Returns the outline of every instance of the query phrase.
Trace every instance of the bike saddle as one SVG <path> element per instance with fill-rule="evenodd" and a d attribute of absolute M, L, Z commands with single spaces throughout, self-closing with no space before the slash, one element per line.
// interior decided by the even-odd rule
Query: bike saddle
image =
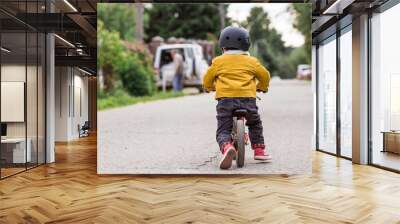
<path fill-rule="evenodd" d="M 236 109 L 233 113 L 234 116 L 237 117 L 245 117 L 247 114 L 247 110 L 245 109 Z"/>

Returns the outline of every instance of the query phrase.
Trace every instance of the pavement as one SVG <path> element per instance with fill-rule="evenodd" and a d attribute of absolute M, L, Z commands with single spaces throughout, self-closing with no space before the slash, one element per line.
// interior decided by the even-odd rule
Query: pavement
<path fill-rule="evenodd" d="M 105 174 L 296 174 L 311 173 L 311 166 L 313 123 L 313 104 L 311 83 L 306 81 L 288 80 L 272 80 L 270 90 L 267 94 L 258 94 L 262 99 L 257 101 L 264 128 L 264 134 L 268 150 L 272 153 L 273 159 L 271 163 L 254 162 L 251 148 L 247 146 L 245 164 L 244 168 L 237 168 L 235 162 L 230 170 L 220 170 L 217 165 L 221 155 L 215 140 L 216 122 L 216 103 L 213 93 L 190 96 L 150 102 L 98 112 L 98 174 Z"/>

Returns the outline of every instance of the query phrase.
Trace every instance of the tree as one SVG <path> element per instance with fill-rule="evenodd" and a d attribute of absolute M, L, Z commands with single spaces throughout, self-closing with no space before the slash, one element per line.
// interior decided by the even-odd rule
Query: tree
<path fill-rule="evenodd" d="M 123 89 L 133 96 L 141 96 L 154 94 L 155 88 L 155 74 L 152 68 L 152 62 L 147 51 L 134 51 L 127 48 L 121 40 L 118 32 L 110 31 L 104 28 L 103 21 L 99 20 L 98 23 L 98 52 L 99 52 L 97 61 L 99 70 L 103 70 L 104 82 L 104 89 L 105 93 L 111 94 L 118 89 Z"/>
<path fill-rule="evenodd" d="M 200 4 L 153 4 L 152 7 L 145 9 L 145 13 L 149 15 L 149 20 L 148 24 L 145 28 L 145 33 L 147 34 L 148 40 L 155 36 L 160 36 L 164 38 L 174 37 L 178 37 L 198 39 L 207 39 L 207 34 L 212 34 L 215 36 L 219 35 L 221 23 L 220 14 L 218 3 L 204 3 Z M 226 15 L 226 9 L 225 11 L 225 23 L 229 25 L 229 20 Z M 225 9 L 229 6 L 224 4 Z"/>
<path fill-rule="evenodd" d="M 218 6 L 219 11 L 220 23 L 220 29 L 223 30 L 221 29 L 225 28 L 225 20 L 226 14 L 225 10 L 226 12 L 226 8 L 224 4 L 225 3 L 219 3 Z"/>
<path fill-rule="evenodd" d="M 98 10 L 98 20 L 101 20 L 104 24 L 104 28 L 110 31 L 116 32 L 120 34 L 121 39 L 128 40 L 134 40 L 135 36 L 135 7 L 126 7 L 126 4 L 114 3 L 99 3 L 97 8 Z"/>
<path fill-rule="evenodd" d="M 115 88 L 115 83 L 118 78 L 115 74 L 117 65 L 121 60 L 124 49 L 120 41 L 119 34 L 116 32 L 111 32 L 105 29 L 103 21 L 99 20 L 98 23 L 97 41 L 98 45 L 97 47 L 98 51 L 97 64 L 98 69 L 103 71 L 104 79 L 104 91 L 108 92 Z"/>
<path fill-rule="evenodd" d="M 304 52 L 305 59 L 309 65 L 311 62 L 311 17 L 312 13 L 311 6 L 308 4 L 301 4 L 293 3 L 291 6 L 290 10 L 295 17 L 295 21 L 293 25 L 296 29 L 302 33 L 305 39 L 305 42 L 303 46 L 305 53 Z"/>
<path fill-rule="evenodd" d="M 135 6 L 136 10 L 136 26 L 135 35 L 138 42 L 142 42 L 143 40 L 143 16 L 144 8 L 143 3 L 142 3 L 138 0 L 136 0 Z"/>
<path fill-rule="evenodd" d="M 256 7 L 251 9 L 250 14 L 245 25 L 249 29 L 252 46 L 250 50 L 252 54 L 259 58 L 263 65 L 269 69 L 272 75 L 277 75 L 283 78 L 293 78 L 295 77 L 298 64 L 306 64 L 311 62 L 311 36 L 310 32 L 311 26 L 311 9 L 309 5 L 305 4 L 293 4 L 288 8 L 294 17 L 295 17 L 294 28 L 300 31 L 305 36 L 305 42 L 303 46 L 295 48 L 285 46 L 281 36 L 271 25 L 268 15 L 261 7 Z"/>
<path fill-rule="evenodd" d="M 123 85 L 126 90 L 130 95 L 137 96 L 142 96 L 151 95 L 156 91 L 155 82 L 155 76 L 154 72 L 151 67 L 151 60 L 148 64 L 147 56 L 141 52 L 128 52 L 124 58 L 120 63 L 118 69 L 119 75 L 121 79 Z"/>
<path fill-rule="evenodd" d="M 252 44 L 250 51 L 253 55 L 259 58 L 264 66 L 268 68 L 272 75 L 281 75 L 285 73 L 283 64 L 281 58 L 284 56 L 282 56 L 287 50 L 282 40 L 281 36 L 271 25 L 267 12 L 264 11 L 262 7 L 255 7 L 251 9 L 250 14 L 247 19 L 246 27 L 249 29 L 250 39 Z"/>

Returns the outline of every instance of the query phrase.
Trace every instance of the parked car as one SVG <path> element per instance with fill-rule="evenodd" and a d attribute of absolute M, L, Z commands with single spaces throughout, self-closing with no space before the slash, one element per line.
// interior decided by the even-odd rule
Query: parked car
<path fill-rule="evenodd" d="M 311 80 L 311 66 L 307 64 L 302 64 L 298 65 L 297 72 L 297 76 L 296 74 L 297 79 L 304 80 Z"/>
<path fill-rule="evenodd" d="M 183 87 L 196 87 L 202 92 L 203 78 L 209 66 L 204 58 L 201 46 L 197 44 L 166 44 L 158 47 L 154 58 L 154 67 L 157 71 L 157 87 L 165 89 L 172 86 L 172 81 L 175 74 L 175 68 L 172 62 L 173 61 L 170 52 L 174 49 L 178 51 L 182 55 L 184 63 L 183 70 L 183 76 L 184 74 L 183 83 Z"/>

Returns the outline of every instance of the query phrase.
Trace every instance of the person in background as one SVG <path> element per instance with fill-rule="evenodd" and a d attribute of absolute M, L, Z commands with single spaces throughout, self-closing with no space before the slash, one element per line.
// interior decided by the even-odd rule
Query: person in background
<path fill-rule="evenodd" d="M 177 92 L 178 92 L 182 91 L 183 87 L 183 58 L 181 54 L 180 55 L 176 49 L 172 49 L 174 50 L 171 50 L 171 55 L 173 62 L 173 63 L 175 66 L 175 74 L 174 76 L 172 86 L 173 84 L 173 90 Z"/>

